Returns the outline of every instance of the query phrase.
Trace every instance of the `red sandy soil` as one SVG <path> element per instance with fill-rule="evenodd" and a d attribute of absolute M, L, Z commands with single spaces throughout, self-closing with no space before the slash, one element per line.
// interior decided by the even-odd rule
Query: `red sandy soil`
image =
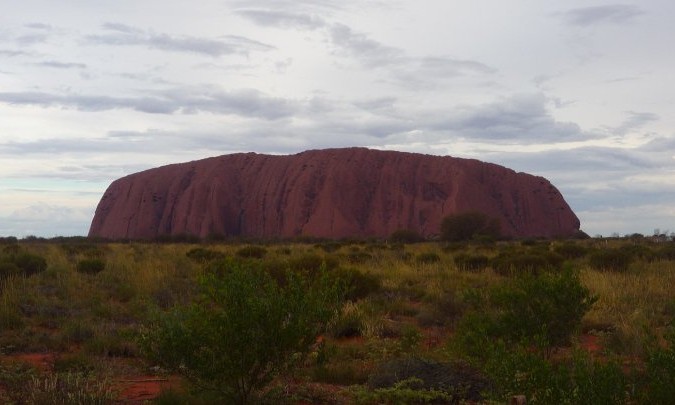
<path fill-rule="evenodd" d="M 592 335 L 581 335 L 579 339 L 580 346 L 590 353 L 595 354 L 599 352 L 602 348 L 599 343 L 599 339 L 598 336 Z"/>
<path fill-rule="evenodd" d="M 28 363 L 36 368 L 41 371 L 51 371 L 53 368 L 54 360 L 56 355 L 53 353 L 24 353 L 22 354 L 15 354 L 6 356 L 5 358 L 15 361 Z"/>
<path fill-rule="evenodd" d="M 161 392 L 170 388 L 175 388 L 179 386 L 179 380 L 175 377 L 166 378 L 154 376 L 136 376 L 125 379 L 119 379 L 115 381 L 116 388 L 120 389 L 119 403 L 128 404 L 142 404 L 146 401 L 152 400 L 158 397 Z"/>
<path fill-rule="evenodd" d="M 142 376 L 126 376 L 115 379 L 113 385 L 115 390 L 120 392 L 117 403 L 124 404 L 143 404 L 158 397 L 162 391 L 171 388 L 177 388 L 181 385 L 179 378 L 174 376 L 166 377 L 162 377 L 147 375 Z M 3 356 L 7 360 L 26 363 L 43 372 L 49 372 L 53 371 L 54 361 L 57 355 L 54 353 L 22 353 Z"/>
<path fill-rule="evenodd" d="M 139 405 L 157 398 L 161 392 L 170 388 L 180 388 L 180 379 L 174 376 L 166 377 L 161 377 L 149 375 L 142 376 L 133 376 L 121 377 L 115 380 L 114 386 L 120 393 L 117 403 L 124 404 Z M 25 353 L 23 354 L 15 354 L 5 357 L 11 360 L 25 362 L 44 372 L 52 372 L 56 353 Z M 340 388 L 326 384 L 318 384 L 314 383 L 304 389 L 332 397 L 332 403 L 342 403 L 339 393 Z M 591 354 L 598 354 L 601 350 L 598 336 L 585 334 L 579 337 L 579 345 Z M 431 348 L 438 346 L 447 336 L 441 331 L 432 328 L 424 330 L 424 346 Z M 366 340 L 361 337 L 352 337 L 339 340 L 342 345 L 362 345 Z M 322 341 L 324 337 L 319 337 L 317 343 Z M 298 387 L 288 387 L 293 390 Z"/>

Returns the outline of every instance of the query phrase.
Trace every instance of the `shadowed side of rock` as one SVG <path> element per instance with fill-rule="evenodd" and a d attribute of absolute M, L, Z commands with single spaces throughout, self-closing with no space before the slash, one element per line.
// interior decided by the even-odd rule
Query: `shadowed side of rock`
<path fill-rule="evenodd" d="M 442 218 L 450 214 L 467 211 L 480 211 L 500 221 L 503 235 L 515 237 L 562 237 L 575 235 L 579 229 L 579 221 L 556 188 L 545 179 L 476 160 L 359 148 L 306 151 L 295 155 L 278 156 L 249 153 L 228 155 L 161 167 L 130 175 L 114 181 L 103 195 L 90 228 L 89 236 L 116 239 L 152 239 L 160 236 L 189 234 L 204 237 L 212 235 L 276 238 L 307 236 L 332 238 L 355 237 L 385 237 L 399 229 L 412 229 L 427 237 L 438 234 Z"/>

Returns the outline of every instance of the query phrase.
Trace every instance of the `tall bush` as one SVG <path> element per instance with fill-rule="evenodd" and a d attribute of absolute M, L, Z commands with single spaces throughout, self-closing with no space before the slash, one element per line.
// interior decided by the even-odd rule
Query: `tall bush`
<path fill-rule="evenodd" d="M 201 281 L 201 296 L 195 304 L 158 317 L 141 340 L 148 356 L 169 369 L 183 374 L 197 386 L 216 392 L 227 403 L 246 404 L 279 373 L 291 364 L 296 354 L 305 354 L 336 312 L 341 300 L 342 288 L 325 274 L 310 281 L 289 272 L 285 285 L 281 286 L 266 272 L 246 263 L 223 262 L 223 271 L 206 274 Z"/>
<path fill-rule="evenodd" d="M 440 236 L 441 240 L 454 242 L 459 241 L 465 241 L 483 237 L 499 238 L 500 234 L 500 224 L 498 219 L 492 218 L 481 212 L 473 211 L 454 214 L 444 217 L 441 223 Z"/>

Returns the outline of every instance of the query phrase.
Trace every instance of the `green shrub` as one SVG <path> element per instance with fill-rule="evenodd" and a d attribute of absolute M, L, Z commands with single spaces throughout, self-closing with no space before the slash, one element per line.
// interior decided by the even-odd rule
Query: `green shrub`
<path fill-rule="evenodd" d="M 209 249 L 198 247 L 200 248 L 194 248 L 190 250 L 185 255 L 192 260 L 198 263 L 208 263 L 216 260 L 220 260 L 226 258 L 225 254 L 221 252 Z"/>
<path fill-rule="evenodd" d="M 250 258 L 261 259 L 267 254 L 267 249 L 261 246 L 250 245 L 241 248 L 236 251 L 236 256 L 244 258 Z"/>
<path fill-rule="evenodd" d="M 334 270 L 331 274 L 346 288 L 346 297 L 348 300 L 355 301 L 366 297 L 380 290 L 381 288 L 381 281 L 379 277 L 351 268 L 342 268 Z"/>
<path fill-rule="evenodd" d="M 371 375 L 368 381 L 368 385 L 375 393 L 379 393 L 382 400 L 389 401 L 393 403 L 419 403 L 417 402 L 398 402 L 402 399 L 399 395 L 411 396 L 417 394 L 419 400 L 429 394 L 434 396 L 428 400 L 445 400 L 441 403 L 459 403 L 463 401 L 477 402 L 482 400 L 482 393 L 490 389 L 491 384 L 479 371 L 468 365 L 461 363 L 445 363 L 413 357 L 406 357 L 387 361 L 379 366 Z M 402 384 L 412 392 L 399 392 Z M 382 397 L 385 393 L 386 397 Z"/>
<path fill-rule="evenodd" d="M 650 247 L 640 244 L 632 244 L 621 248 L 631 257 L 635 259 L 640 259 L 648 262 L 652 262 L 658 258 L 658 253 L 653 251 Z"/>
<path fill-rule="evenodd" d="M 314 247 L 322 250 L 328 253 L 331 253 L 336 251 L 340 249 L 343 245 L 342 243 L 338 242 L 322 242 L 324 243 L 315 244 Z"/>
<path fill-rule="evenodd" d="M 22 270 L 14 263 L 10 262 L 0 262 L 0 280 L 4 279 L 21 274 Z"/>
<path fill-rule="evenodd" d="M 553 250 L 554 252 L 568 260 L 578 259 L 586 255 L 589 249 L 573 242 L 566 242 L 559 245 L 554 246 Z"/>
<path fill-rule="evenodd" d="M 582 352 L 575 352 L 569 361 L 554 363 L 539 354 L 521 346 L 508 345 L 498 342 L 486 347 L 487 359 L 483 366 L 484 372 L 493 380 L 495 389 L 491 397 L 499 402 L 505 401 L 514 394 L 524 395 L 527 399 L 527 403 L 536 405 L 563 404 L 603 404 L 610 405 L 626 403 L 629 386 L 620 366 L 612 361 L 594 361 L 589 355 Z"/>
<path fill-rule="evenodd" d="M 55 373 L 77 373 L 88 374 L 95 370 L 94 360 L 89 356 L 82 353 L 78 353 L 74 354 L 65 354 L 57 356 L 54 360 L 53 369 Z"/>
<path fill-rule="evenodd" d="M 94 258 L 96 259 L 83 259 L 77 263 L 76 268 L 77 272 L 87 274 L 96 274 L 104 270 L 107 263 L 102 259 Z"/>
<path fill-rule="evenodd" d="M 486 237 L 497 239 L 500 237 L 500 227 L 499 220 L 492 218 L 481 212 L 473 211 L 469 212 L 459 213 L 447 216 L 442 220 L 440 230 L 440 239 L 444 241 L 454 242 L 461 241 L 468 241 L 480 237 Z"/>
<path fill-rule="evenodd" d="M 316 367 L 312 371 L 311 375 L 312 381 L 328 384 L 345 386 L 357 384 L 364 384 L 368 379 L 368 370 L 364 368 L 361 364 L 349 362 L 349 363 L 337 362 L 333 364 L 328 364 Z"/>
<path fill-rule="evenodd" d="M 347 253 L 346 257 L 347 261 L 351 264 L 361 264 L 366 263 L 370 261 L 374 258 L 372 254 L 367 252 L 359 251 L 354 251 Z"/>
<path fill-rule="evenodd" d="M 61 244 L 60 247 L 66 254 L 72 258 L 73 256 L 80 255 L 84 256 L 88 258 L 103 258 L 105 254 L 104 248 L 100 245 L 95 244 L 91 243 L 69 243 L 67 244 Z"/>
<path fill-rule="evenodd" d="M 590 266 L 594 269 L 602 271 L 623 272 L 627 271 L 629 266 L 633 259 L 632 255 L 623 249 L 617 248 L 615 249 L 604 249 L 592 252 L 588 258 Z"/>
<path fill-rule="evenodd" d="M 430 264 L 439 262 L 441 260 L 440 256 L 436 253 L 432 252 L 425 252 L 427 253 L 422 253 L 418 254 L 415 258 L 415 261 L 420 264 Z"/>
<path fill-rule="evenodd" d="M 671 328 L 666 335 L 667 346 L 663 347 L 657 344 L 652 344 L 648 351 L 646 361 L 646 368 L 644 382 L 642 403 L 657 404 L 672 404 L 673 398 L 675 398 L 675 331 Z"/>
<path fill-rule="evenodd" d="M 327 255 L 324 257 L 320 255 L 311 253 L 307 253 L 300 256 L 289 259 L 288 263 L 288 267 L 291 271 L 309 274 L 317 272 L 325 267 L 326 270 L 331 270 L 337 267 L 339 263 L 335 256 Z"/>
<path fill-rule="evenodd" d="M 547 251 L 542 252 L 532 251 L 516 251 L 514 252 L 503 252 L 494 257 L 490 261 L 490 265 L 496 273 L 504 276 L 526 274 L 537 274 L 549 270 L 559 270 L 563 261 L 562 257 L 554 253 Z"/>
<path fill-rule="evenodd" d="M 675 259 L 675 243 L 671 243 L 664 246 L 657 251 L 655 255 L 657 259 L 663 260 L 674 261 Z"/>
<path fill-rule="evenodd" d="M 560 273 L 546 273 L 539 276 L 524 276 L 494 288 L 489 294 L 489 306 L 471 314 L 461 321 L 457 333 L 458 342 L 471 354 L 480 355 L 481 349 L 480 345 L 493 338 L 500 338 L 515 343 L 520 342 L 537 343 L 547 348 L 568 344 L 572 334 L 580 325 L 582 317 L 588 312 L 596 299 L 590 295 L 589 290 L 583 286 L 577 274 L 568 269 Z"/>
<path fill-rule="evenodd" d="M 395 243 L 416 243 L 424 241 L 424 238 L 416 231 L 409 229 L 400 229 L 395 231 L 389 236 L 388 240 Z"/>
<path fill-rule="evenodd" d="M 477 271 L 482 270 L 486 268 L 489 262 L 488 256 L 477 254 L 461 253 L 454 256 L 454 261 L 456 266 L 459 270 L 464 271 Z"/>
<path fill-rule="evenodd" d="M 46 260 L 42 257 L 38 255 L 33 254 L 26 252 L 22 252 L 13 257 L 12 262 L 18 267 L 19 267 L 24 275 L 29 276 L 40 273 L 46 270 L 47 266 Z"/>
<path fill-rule="evenodd" d="M 199 301 L 188 307 L 178 309 L 157 319 L 149 328 L 142 339 L 147 355 L 169 369 L 183 374 L 198 386 L 215 391 L 230 403 L 246 403 L 280 372 L 293 363 L 296 353 L 307 353 L 336 311 L 341 297 L 340 287 L 324 274 L 311 281 L 290 273 L 286 286 L 280 287 L 267 273 L 256 267 L 230 262 L 224 272 L 208 274 L 201 279 L 202 292 Z"/>

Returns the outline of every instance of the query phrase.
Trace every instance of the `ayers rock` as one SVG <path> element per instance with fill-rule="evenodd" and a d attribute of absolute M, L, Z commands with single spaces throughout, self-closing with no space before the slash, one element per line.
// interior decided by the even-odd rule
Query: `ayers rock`
<path fill-rule="evenodd" d="M 357 237 L 385 237 L 400 229 L 412 229 L 427 237 L 438 235 L 442 218 L 449 214 L 470 211 L 480 211 L 499 220 L 503 234 L 512 237 L 569 237 L 578 234 L 580 223 L 558 190 L 546 179 L 477 160 L 360 148 L 309 150 L 286 156 L 240 153 L 154 168 L 118 179 L 110 185 L 99 203 L 88 236 L 115 239 L 149 239 L 170 235 L 193 235 L 204 237 L 211 235 L 274 238 L 305 236 L 332 238 Z"/>

